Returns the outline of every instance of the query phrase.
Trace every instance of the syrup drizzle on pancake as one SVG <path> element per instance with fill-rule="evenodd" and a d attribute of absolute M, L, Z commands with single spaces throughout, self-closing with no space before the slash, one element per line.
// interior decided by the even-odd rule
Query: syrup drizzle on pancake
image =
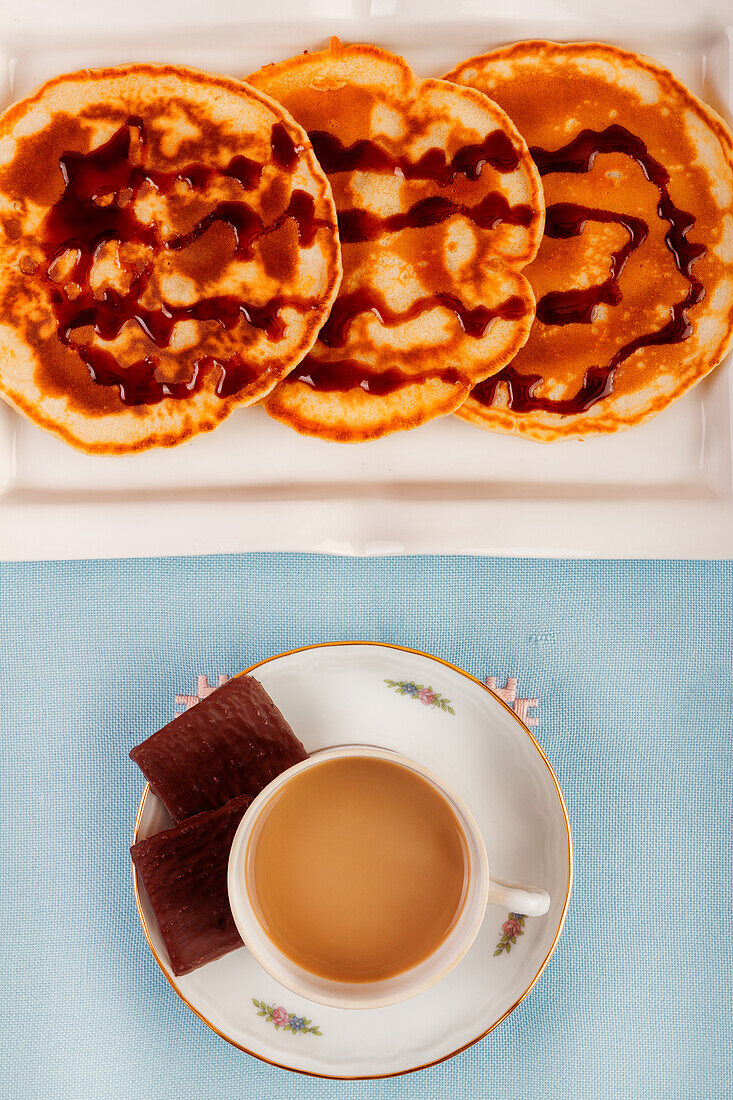
<path fill-rule="evenodd" d="M 419 384 L 432 379 L 449 384 L 457 384 L 462 380 L 459 372 L 451 369 L 424 371 L 419 373 L 406 373 L 394 367 L 377 373 L 368 365 L 352 359 L 328 362 L 314 359 L 308 354 L 288 378 L 299 381 L 320 392 L 345 392 L 359 387 L 367 393 L 377 396 L 386 395 L 411 384 Z"/>
<path fill-rule="evenodd" d="M 273 159 L 279 166 L 287 170 L 292 170 L 295 166 L 300 155 L 303 151 L 303 147 L 295 144 L 283 123 L 278 123 L 272 126 L 271 137 L 271 144 Z"/>
<path fill-rule="evenodd" d="M 438 224 L 456 214 L 462 214 L 482 229 L 494 229 L 501 223 L 529 227 L 534 215 L 531 207 L 525 204 L 511 206 L 503 195 L 497 192 L 491 192 L 475 206 L 460 204 L 440 196 L 429 197 L 416 201 L 405 214 L 401 212 L 383 217 L 362 209 L 343 211 L 338 213 L 339 232 L 342 243 L 355 243 L 378 239 L 386 232 L 396 232 L 409 228 L 424 228 Z"/>
<path fill-rule="evenodd" d="M 222 398 L 234 395 L 257 378 L 257 370 L 245 363 L 238 354 L 226 358 L 202 357 L 195 361 L 192 378 L 187 382 L 161 382 L 156 375 L 156 360 L 148 356 L 123 368 L 110 352 L 94 347 L 85 348 L 85 360 L 94 381 L 103 386 L 120 386 L 120 399 L 127 405 L 154 404 L 166 397 L 183 400 L 202 389 L 207 371 L 217 369 L 221 372 L 216 391 L 217 395 Z"/>
<path fill-rule="evenodd" d="M 456 314 L 463 329 L 470 336 L 478 338 L 484 335 L 492 321 L 498 318 L 516 320 L 524 316 L 527 305 L 516 295 L 495 307 L 467 307 L 451 294 L 438 294 L 417 300 L 407 311 L 393 312 L 369 290 L 363 288 L 337 299 L 326 324 L 319 335 L 319 340 L 331 348 L 342 346 L 346 343 L 349 324 L 356 316 L 365 312 L 372 312 L 384 326 L 397 326 L 439 306 L 443 306 Z M 289 376 L 290 381 L 300 381 L 321 392 L 344 392 L 357 387 L 368 393 L 380 396 L 392 393 L 405 386 L 435 379 L 447 384 L 455 384 L 461 381 L 459 373 L 450 369 L 408 373 L 393 368 L 380 372 L 353 359 L 338 361 L 319 361 L 308 355 Z"/>
<path fill-rule="evenodd" d="M 124 324 L 133 318 L 157 346 L 163 348 L 169 345 L 174 325 L 182 320 L 216 321 L 228 330 L 234 328 L 241 317 L 252 327 L 265 331 L 270 339 L 277 340 L 284 335 L 285 325 L 279 315 L 282 308 L 288 306 L 299 308 L 304 304 L 301 299 L 279 295 L 263 306 L 256 306 L 233 297 L 224 295 L 201 299 L 189 306 L 174 306 L 165 302 L 158 310 L 149 310 L 139 304 L 136 292 L 139 288 L 134 285 L 128 295 L 123 295 L 112 289 L 107 290 L 104 301 L 98 301 L 89 309 L 65 310 L 69 306 L 78 305 L 78 299 L 71 303 L 62 298 L 56 314 L 60 317 L 59 336 L 63 343 L 68 344 L 73 329 L 91 326 L 103 340 L 111 340 L 118 336 Z"/>
<path fill-rule="evenodd" d="M 460 147 L 448 162 L 443 149 L 431 149 L 416 161 L 388 152 L 383 146 L 365 138 L 345 147 L 337 137 L 320 130 L 308 133 L 320 164 L 328 175 L 354 171 L 369 171 L 398 174 L 407 179 L 427 180 L 449 187 L 460 174 L 473 181 L 477 181 L 485 163 L 502 172 L 510 173 L 519 166 L 519 157 L 510 140 L 502 131 L 490 132 L 483 142 Z M 382 217 L 363 209 L 342 211 L 337 214 L 341 244 L 377 240 L 385 233 L 432 226 L 460 213 L 482 229 L 495 229 L 501 222 L 526 227 L 533 221 L 532 207 L 522 204 L 511 206 L 500 192 L 491 192 L 475 206 L 457 203 L 440 195 L 418 200 L 408 211 Z M 441 293 L 419 299 L 403 312 L 392 311 L 370 291 L 364 288 L 337 298 L 318 341 L 331 348 L 345 345 L 351 321 L 361 313 L 372 312 L 384 326 L 396 326 L 416 318 L 440 305 L 454 312 L 464 332 L 475 338 L 483 337 L 492 321 L 498 318 L 515 320 L 523 318 L 527 305 L 515 296 L 495 307 L 468 307 L 452 294 Z M 393 368 L 379 372 L 353 359 L 323 363 L 309 356 L 289 375 L 289 381 L 302 381 L 318 391 L 344 392 L 357 387 L 376 396 L 392 393 L 404 386 L 435 378 L 452 385 L 460 381 L 457 372 L 436 370 L 412 375 Z"/>
<path fill-rule="evenodd" d="M 463 329 L 468 335 L 478 338 L 484 336 L 491 322 L 497 318 L 516 320 L 522 318 L 526 311 L 526 304 L 515 295 L 496 307 L 479 306 L 471 308 L 464 305 L 453 295 L 442 293 L 417 299 L 406 311 L 392 311 L 371 291 L 365 287 L 337 298 L 329 317 L 319 334 L 319 340 L 327 346 L 333 348 L 342 346 L 346 343 L 349 326 L 357 315 L 371 311 L 384 326 L 395 326 L 415 319 L 422 314 L 440 305 L 455 313 Z"/>
<path fill-rule="evenodd" d="M 71 342 L 73 331 L 90 326 L 105 341 L 117 336 L 126 322 L 133 320 L 158 347 L 168 347 L 176 322 L 185 320 L 214 321 L 231 330 L 242 319 L 252 327 L 265 331 L 270 340 L 281 339 L 286 329 L 279 312 L 286 306 L 304 313 L 316 304 L 313 300 L 280 296 L 261 306 L 227 295 L 210 297 L 186 306 L 173 306 L 164 302 L 158 310 L 140 305 L 153 270 L 151 261 L 136 271 L 126 294 L 109 287 L 97 298 L 88 281 L 98 246 L 110 240 L 143 245 L 154 253 L 183 250 L 203 235 L 216 222 L 227 224 L 235 236 L 234 258 L 248 258 L 255 241 L 291 220 L 296 224 L 299 242 L 304 248 L 312 245 L 318 229 L 330 223 L 315 217 L 315 200 L 304 191 L 293 190 L 287 208 L 268 226 L 246 202 L 222 201 L 188 233 L 163 241 L 156 226 L 141 223 L 134 213 L 134 199 L 146 184 L 167 196 L 180 181 L 198 189 L 223 176 L 238 180 L 245 192 L 259 185 L 264 166 L 238 154 L 222 169 L 194 163 L 173 172 L 162 172 L 131 162 L 131 130 L 139 132 L 141 147 L 145 142 L 143 120 L 132 116 L 106 143 L 88 153 L 67 152 L 58 161 L 66 187 L 60 200 L 49 211 L 43 229 L 42 245 L 49 265 L 42 277 L 57 319 L 59 340 L 77 351 L 94 381 L 103 386 L 119 385 L 121 399 L 125 405 L 153 404 L 165 398 L 184 399 L 201 388 L 207 371 L 219 368 L 221 375 L 216 392 L 221 398 L 234 395 L 258 376 L 236 355 L 226 360 L 205 356 L 196 361 L 192 378 L 187 382 L 160 382 L 156 377 L 157 358 L 149 356 L 123 367 L 109 350 Z M 291 170 L 303 149 L 295 144 L 282 123 L 276 123 L 271 132 L 273 161 Z M 77 254 L 66 284 L 77 284 L 76 297 L 64 293 L 47 274 L 55 260 L 71 251 Z"/>
<path fill-rule="evenodd" d="M 472 181 L 476 181 L 487 163 L 500 172 L 514 172 L 519 165 L 520 159 L 510 139 L 501 129 L 489 133 L 483 142 L 460 147 L 448 163 L 444 149 L 431 148 L 416 161 L 391 153 L 381 145 L 368 139 L 361 139 L 349 146 L 344 146 L 338 137 L 327 132 L 314 130 L 308 133 L 317 158 L 326 174 L 356 171 L 373 171 L 400 175 L 406 179 L 429 180 L 444 186 L 450 186 L 460 173 Z"/>
<path fill-rule="evenodd" d="M 686 312 L 704 298 L 705 288 L 692 271 L 693 264 L 707 252 L 706 246 L 687 241 L 687 234 L 694 224 L 694 216 L 676 207 L 668 192 L 669 174 L 662 164 L 650 155 L 643 140 L 616 123 L 602 131 L 583 130 L 566 145 L 554 151 L 533 147 L 530 152 L 542 176 L 552 173 L 584 173 L 590 171 L 598 154 L 613 152 L 625 154 L 637 162 L 647 178 L 659 191 L 658 215 L 670 224 L 665 240 L 679 271 L 690 284 L 685 299 L 672 305 L 670 320 L 661 329 L 636 337 L 621 347 L 607 365 L 589 368 L 579 391 L 571 398 L 554 400 L 537 395 L 536 390 L 545 379 L 540 375 L 521 374 L 510 365 L 473 388 L 472 396 L 486 406 L 493 404 L 499 386 L 504 384 L 508 392 L 508 407 L 520 412 L 539 410 L 567 415 L 583 413 L 612 392 L 615 372 L 622 362 L 642 347 L 682 342 L 693 331 Z M 617 220 L 630 232 L 629 242 L 613 256 L 611 277 L 605 283 L 579 291 L 558 292 L 547 295 L 538 303 L 537 320 L 545 324 L 590 323 L 596 306 L 605 300 L 615 304 L 620 300 L 620 292 L 616 281 L 628 257 L 647 235 L 648 227 L 638 218 L 566 204 L 557 204 L 561 209 L 555 220 L 548 209 L 548 236 L 571 236 L 580 234 L 588 220 L 604 221 Z"/>
<path fill-rule="evenodd" d="M 629 239 L 621 248 L 611 254 L 611 273 L 606 281 L 591 288 L 549 292 L 538 301 L 536 315 L 543 324 L 562 325 L 572 323 L 590 323 L 599 304 L 617 304 L 622 298 L 618 280 L 629 257 L 644 241 L 648 235 L 648 226 L 642 219 L 625 214 L 568 203 L 558 203 L 547 208 L 544 235 L 553 238 L 568 238 L 580 235 L 588 221 L 620 224 L 629 232 Z"/>

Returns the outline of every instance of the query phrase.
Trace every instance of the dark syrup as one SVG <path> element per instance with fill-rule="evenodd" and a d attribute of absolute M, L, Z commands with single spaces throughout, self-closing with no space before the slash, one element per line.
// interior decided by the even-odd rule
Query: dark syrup
<path fill-rule="evenodd" d="M 493 229 L 502 223 L 526 227 L 531 224 L 533 213 L 531 206 L 523 204 L 511 206 L 503 195 L 492 191 L 474 206 L 458 203 L 440 196 L 430 197 L 416 201 L 407 212 L 384 216 L 377 215 L 370 211 L 359 209 L 340 212 L 338 216 L 339 233 L 342 243 L 356 243 L 380 238 L 386 232 L 396 232 L 409 228 L 424 228 L 438 224 L 456 214 L 462 214 L 482 229 Z"/>
<path fill-rule="evenodd" d="M 401 155 L 395 155 L 371 140 L 363 139 L 345 147 L 337 136 L 321 131 L 311 131 L 309 134 L 317 159 L 327 174 L 355 171 L 367 171 L 401 175 L 404 179 L 432 181 L 442 186 L 450 186 L 458 175 L 463 175 L 470 181 L 478 180 L 485 163 L 503 173 L 515 171 L 519 164 L 519 156 L 510 139 L 500 130 L 491 133 L 480 143 L 466 145 L 458 150 L 448 163 L 444 150 L 436 148 L 429 150 L 414 162 Z"/>
<path fill-rule="evenodd" d="M 215 296 L 181 308 L 164 303 L 151 310 L 140 304 L 152 273 L 151 261 L 136 269 L 126 294 L 109 288 L 96 298 L 88 282 L 97 249 L 108 240 L 142 245 L 154 253 L 187 248 L 217 221 L 229 226 L 235 238 L 234 257 L 247 259 L 256 240 L 293 219 L 301 246 L 310 247 L 319 228 L 329 223 L 315 217 L 314 199 L 304 191 L 294 190 L 287 209 L 268 227 L 259 216 L 245 201 L 222 201 L 188 233 L 163 242 L 156 227 L 139 222 L 134 212 L 134 201 L 141 188 L 148 185 L 167 196 L 181 180 L 192 188 L 202 188 L 222 176 L 237 179 L 245 192 L 258 186 L 264 166 L 238 154 L 222 169 L 195 163 L 169 173 L 144 167 L 131 159 L 132 130 L 138 131 L 141 148 L 145 140 L 142 119 L 130 118 L 105 144 L 88 153 L 65 153 L 59 163 L 66 189 L 46 217 L 41 238 L 48 269 L 70 249 L 78 255 L 67 278 L 66 294 L 48 277 L 47 286 L 58 324 L 59 339 L 75 348 L 97 384 L 120 387 L 121 400 L 128 405 L 152 404 L 164 398 L 185 399 L 202 387 L 206 371 L 219 369 L 218 395 L 230 397 L 256 378 L 257 372 L 247 367 L 237 355 L 221 360 L 206 355 L 196 362 L 192 378 L 186 383 L 162 383 L 156 378 L 157 358 L 152 355 L 123 367 L 108 350 L 72 342 L 73 331 L 90 326 L 102 340 L 114 340 L 126 322 L 134 320 L 159 348 L 168 347 L 175 323 L 182 320 L 214 321 L 231 330 L 242 318 L 252 327 L 263 330 L 272 341 L 281 339 L 286 329 L 279 312 L 286 305 L 305 312 L 313 303 L 282 295 L 259 307 L 233 295 Z M 301 151 L 282 124 L 274 124 L 271 138 L 273 161 L 292 169 Z M 76 297 L 68 295 L 68 284 L 77 284 Z"/>
<path fill-rule="evenodd" d="M 296 145 L 283 123 L 278 123 L 272 126 L 271 137 L 272 160 L 279 166 L 287 170 L 292 170 L 295 166 L 300 155 L 304 150 L 304 146 Z"/>
<path fill-rule="evenodd" d="M 518 297 L 513 297 L 493 308 L 481 306 L 469 309 L 451 294 L 438 294 L 418 300 L 407 310 L 399 313 L 390 310 L 369 290 L 361 289 L 338 298 L 319 337 L 320 341 L 333 348 L 346 344 L 349 325 L 355 316 L 365 312 L 373 312 L 385 326 L 397 325 L 414 319 L 437 306 L 443 306 L 455 313 L 464 331 L 476 338 L 483 336 L 494 319 L 519 319 L 527 313 L 525 303 Z M 457 371 L 449 369 L 407 373 L 394 368 L 381 372 L 355 360 L 321 361 L 308 356 L 288 377 L 288 381 L 301 381 L 320 392 L 345 392 L 356 387 L 376 396 L 387 395 L 407 385 L 419 384 L 434 378 L 448 384 L 455 384 L 463 380 Z"/>
<path fill-rule="evenodd" d="M 638 336 L 620 348 L 607 365 L 589 368 L 579 391 L 571 398 L 556 400 L 541 397 L 535 392 L 544 380 L 541 375 L 522 375 L 510 365 L 473 389 L 472 395 L 484 405 L 491 405 L 501 384 L 508 390 L 508 407 L 519 412 L 538 410 L 573 415 L 584 412 L 613 391 L 615 371 L 622 362 L 642 347 L 677 343 L 687 338 L 692 330 L 687 311 L 703 299 L 705 292 L 703 284 L 692 272 L 693 264 L 707 252 L 706 246 L 687 241 L 687 234 L 695 222 L 694 216 L 677 208 L 668 192 L 669 172 L 651 156 L 642 140 L 621 126 L 614 124 L 601 131 L 584 130 L 565 146 L 555 151 L 532 148 L 530 152 L 542 176 L 556 172 L 583 173 L 591 170 L 597 154 L 615 152 L 629 156 L 639 164 L 648 180 L 656 186 L 660 195 L 657 212 L 670 225 L 664 239 L 674 258 L 676 267 L 689 283 L 689 290 L 684 299 L 672 306 L 670 320 L 659 330 Z M 629 255 L 646 237 L 649 228 L 639 219 L 567 204 L 558 204 L 561 213 L 553 218 L 549 207 L 547 236 L 571 236 L 579 234 L 588 220 L 618 220 L 629 231 L 629 241 L 613 256 L 611 277 L 599 286 L 580 291 L 559 292 L 546 295 L 538 304 L 537 319 L 546 324 L 590 323 L 595 307 L 602 302 L 617 304 L 621 297 L 617 280 Z"/>
<path fill-rule="evenodd" d="M 459 372 L 449 369 L 410 373 L 394 368 L 379 372 L 366 364 L 350 359 L 331 362 L 315 360 L 311 356 L 307 356 L 288 377 L 288 381 L 300 381 L 320 392 L 344 392 L 359 388 L 372 395 L 379 396 L 387 395 L 410 384 L 420 384 L 432 378 L 448 384 L 456 384 L 462 380 Z"/>
<path fill-rule="evenodd" d="M 482 142 L 461 147 L 448 163 L 444 150 L 431 149 L 416 161 L 391 153 L 371 140 L 361 140 L 347 147 L 335 136 L 318 130 L 309 133 L 317 158 L 327 174 L 356 171 L 394 173 L 406 179 L 430 181 L 447 187 L 461 174 L 471 181 L 477 181 L 485 163 L 502 172 L 514 172 L 520 159 L 509 138 L 501 131 L 492 132 Z M 343 211 L 337 216 L 341 243 L 357 243 L 379 239 L 385 233 L 436 225 L 456 214 L 463 214 L 481 229 L 493 229 L 502 223 L 524 226 L 531 224 L 533 210 L 527 205 L 511 206 L 501 193 L 491 192 L 473 207 L 439 196 L 417 200 L 407 212 L 383 217 L 362 209 Z M 344 346 L 352 319 L 360 313 L 373 312 L 385 326 L 409 321 L 440 305 L 453 311 L 465 332 L 478 339 L 483 336 L 494 318 L 519 319 L 527 312 L 522 300 L 514 296 L 494 309 L 482 306 L 467 308 L 455 296 L 442 292 L 416 301 L 408 310 L 398 313 L 390 310 L 370 290 L 361 289 L 338 298 L 318 340 L 330 348 Z M 344 392 L 357 387 L 373 395 L 386 395 L 404 386 L 436 378 L 452 385 L 461 380 L 458 373 L 449 369 L 407 374 L 393 368 L 379 373 L 352 359 L 331 363 L 308 357 L 289 376 L 290 381 L 302 381 L 318 391 Z"/>
<path fill-rule="evenodd" d="M 526 312 L 525 303 L 519 297 L 513 297 L 493 308 L 482 306 L 470 308 L 462 304 L 458 298 L 446 293 L 440 293 L 419 299 L 403 312 L 392 311 L 371 291 L 364 288 L 339 297 L 332 308 L 329 318 L 319 334 L 319 340 L 327 346 L 333 348 L 342 346 L 346 343 L 349 326 L 357 315 L 368 312 L 374 313 L 383 325 L 392 326 L 411 321 L 437 306 L 442 306 L 452 311 L 457 317 L 464 332 L 475 338 L 483 337 L 492 321 L 497 318 L 508 319 L 520 319 Z"/>
<path fill-rule="evenodd" d="M 580 235 L 588 221 L 621 224 L 630 235 L 627 242 L 611 255 L 611 271 L 607 280 L 593 287 L 547 293 L 537 303 L 537 317 L 542 323 L 550 325 L 562 325 L 572 323 L 591 323 L 597 306 L 601 304 L 617 304 L 623 297 L 617 282 L 629 257 L 644 241 L 648 235 L 648 225 L 641 219 L 628 215 L 567 203 L 560 203 L 548 207 L 546 213 L 545 236 L 553 238 L 568 238 Z"/>

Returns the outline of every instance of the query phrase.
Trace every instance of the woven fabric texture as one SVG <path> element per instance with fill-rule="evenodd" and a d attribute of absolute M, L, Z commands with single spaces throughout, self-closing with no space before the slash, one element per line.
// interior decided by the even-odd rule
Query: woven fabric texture
<path fill-rule="evenodd" d="M 4 1050 L 0 1096 L 19 1100 L 54 1097 L 88 1100 L 282 1098 L 428 1098 L 432 1100 L 600 1100 L 635 1097 L 692 1100 L 729 1095 L 733 1045 L 731 978 L 733 856 L 731 743 L 733 683 L 733 565 L 726 563 L 524 561 L 420 557 L 359 560 L 297 555 L 251 555 L 211 558 L 0 565 L 2 788 L 0 929 Z M 232 1049 L 197 1020 L 166 984 L 144 942 L 132 897 L 128 847 L 142 779 L 127 757 L 129 747 L 171 718 L 174 694 L 194 692 L 198 675 L 232 674 L 263 657 L 309 643 L 345 639 L 381 640 L 423 649 L 481 676 L 517 677 L 520 696 L 539 699 L 537 735 L 564 789 L 574 833 L 577 874 L 568 919 L 556 953 L 531 995 L 494 1033 L 455 1059 L 411 1076 L 380 1082 L 325 1082 L 281 1072 Z"/>

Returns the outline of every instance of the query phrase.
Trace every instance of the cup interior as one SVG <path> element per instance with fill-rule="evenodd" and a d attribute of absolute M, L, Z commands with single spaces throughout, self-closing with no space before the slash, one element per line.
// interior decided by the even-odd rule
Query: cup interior
<path fill-rule="evenodd" d="M 482 922 L 487 902 L 489 877 L 485 846 L 476 822 L 465 804 L 432 773 L 417 763 L 392 751 L 368 745 L 350 745 L 321 750 L 277 777 L 254 800 L 245 814 L 234 838 L 229 858 L 228 879 L 229 898 L 234 920 L 246 946 L 267 972 L 289 990 L 316 1002 L 336 1007 L 359 1008 L 377 1007 L 402 1001 L 432 986 L 454 967 L 470 947 Z M 272 941 L 260 919 L 252 875 L 253 857 L 259 833 L 274 798 L 297 775 L 326 761 L 354 757 L 386 760 L 411 770 L 432 785 L 451 809 L 463 841 L 465 865 L 463 897 L 455 919 L 447 935 L 433 952 L 418 964 L 402 972 L 380 980 L 351 982 L 330 979 L 304 968 L 290 958 Z"/>

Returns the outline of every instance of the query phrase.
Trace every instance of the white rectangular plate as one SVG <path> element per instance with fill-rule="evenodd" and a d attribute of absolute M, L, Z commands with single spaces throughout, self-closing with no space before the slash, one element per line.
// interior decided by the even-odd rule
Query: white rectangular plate
<path fill-rule="evenodd" d="M 21 559 L 166 555 L 257 550 L 315 550 L 358 554 L 408 552 L 477 553 L 525 556 L 662 557 L 733 558 L 733 450 L 731 372 L 726 363 L 655 420 L 619 435 L 546 445 L 485 432 L 451 417 L 410 432 L 351 447 L 305 438 L 272 421 L 259 408 L 237 411 L 216 431 L 179 448 L 124 458 L 91 457 L 76 452 L 0 406 L 0 558 Z M 637 22 L 611 25 L 587 0 L 576 0 L 555 19 L 551 2 L 533 0 L 511 19 L 490 17 L 482 0 L 440 4 L 393 0 L 338 0 L 268 5 L 266 22 L 261 5 L 224 3 L 201 25 L 203 9 L 191 7 L 191 22 L 186 24 L 186 5 L 167 0 L 146 10 L 141 0 L 105 11 L 85 0 L 63 6 L 27 1 L 0 17 L 0 57 L 3 106 L 58 72 L 135 60 L 172 61 L 241 77 L 268 61 L 322 45 L 331 33 L 350 41 L 372 41 L 403 54 L 421 75 L 440 75 L 464 57 L 519 38 L 602 39 L 651 55 L 670 67 L 700 96 L 730 117 L 733 37 L 717 0 L 695 4 L 694 25 L 682 0 L 664 6 L 664 27 L 655 21 L 656 0 L 613 5 L 619 17 L 628 6 Z"/>

